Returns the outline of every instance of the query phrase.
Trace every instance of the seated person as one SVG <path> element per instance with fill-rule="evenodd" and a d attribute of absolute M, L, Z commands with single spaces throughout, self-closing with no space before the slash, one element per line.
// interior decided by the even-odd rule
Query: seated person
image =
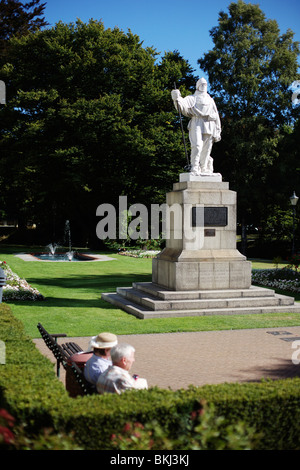
<path fill-rule="evenodd" d="M 130 375 L 129 371 L 135 359 L 135 348 L 132 346 L 124 343 L 117 345 L 111 349 L 111 354 L 112 366 L 111 366 L 99 376 L 96 386 L 98 393 L 102 394 L 106 392 L 109 393 L 115 393 L 120 394 L 126 390 L 135 389 L 148 388 L 147 381 L 144 379 L 135 378 Z"/>
<path fill-rule="evenodd" d="M 99 375 L 105 371 L 112 363 L 110 355 L 111 348 L 117 344 L 117 336 L 111 333 L 104 332 L 92 338 L 89 344 L 89 350 L 93 349 L 93 354 L 88 360 L 85 365 L 84 370 L 84 375 L 87 381 L 95 385 L 96 385 Z"/>

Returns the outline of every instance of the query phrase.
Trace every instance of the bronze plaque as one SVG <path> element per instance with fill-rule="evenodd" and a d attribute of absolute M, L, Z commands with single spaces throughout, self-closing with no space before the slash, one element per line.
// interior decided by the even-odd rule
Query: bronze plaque
<path fill-rule="evenodd" d="M 228 207 L 192 207 L 192 227 L 202 226 L 201 221 L 204 219 L 204 227 L 212 226 L 219 227 L 226 226 L 228 223 Z M 204 217 L 203 216 L 203 209 L 204 211 Z"/>
<path fill-rule="evenodd" d="M 204 236 L 207 237 L 214 237 L 215 235 L 215 229 L 204 229 Z"/>

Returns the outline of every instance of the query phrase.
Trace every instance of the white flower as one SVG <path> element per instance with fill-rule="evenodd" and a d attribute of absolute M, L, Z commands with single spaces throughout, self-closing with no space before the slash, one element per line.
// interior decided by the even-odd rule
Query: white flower
<path fill-rule="evenodd" d="M 3 301 L 12 300 L 32 300 L 43 299 L 43 297 L 37 289 L 33 288 L 29 285 L 25 279 L 21 279 L 17 274 L 13 273 L 10 267 L 6 264 L 0 263 L 0 264 L 5 271 L 6 279 L 6 284 L 3 288 Z"/>
<path fill-rule="evenodd" d="M 282 269 L 278 269 L 258 270 L 254 269 L 252 272 L 252 281 L 253 283 L 268 287 L 271 287 L 283 290 L 287 290 L 295 293 L 300 292 L 300 283 L 297 276 L 297 272 L 291 269 L 284 268 Z"/>

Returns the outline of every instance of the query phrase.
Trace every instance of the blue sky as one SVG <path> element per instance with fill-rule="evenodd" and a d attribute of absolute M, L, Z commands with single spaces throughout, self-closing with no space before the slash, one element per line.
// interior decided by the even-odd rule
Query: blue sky
<path fill-rule="evenodd" d="M 208 33 L 212 27 L 218 25 L 218 15 L 221 10 L 227 12 L 231 0 L 137 0 L 41 0 L 41 4 L 46 1 L 45 16 L 47 21 L 52 25 L 61 20 L 65 23 L 75 22 L 78 17 L 84 22 L 88 22 L 90 18 L 102 20 L 105 28 L 112 28 L 116 26 L 125 32 L 129 29 L 139 36 L 144 46 L 152 46 L 159 52 L 178 50 L 181 54 L 192 66 L 195 70 L 196 75 L 202 75 L 197 62 L 198 58 L 214 46 Z M 246 0 L 247 3 L 258 4 L 268 19 L 275 19 L 278 23 L 281 33 L 285 33 L 287 29 L 291 29 L 295 32 L 294 40 L 300 41 L 300 0 L 270 0 L 250 1 Z"/>

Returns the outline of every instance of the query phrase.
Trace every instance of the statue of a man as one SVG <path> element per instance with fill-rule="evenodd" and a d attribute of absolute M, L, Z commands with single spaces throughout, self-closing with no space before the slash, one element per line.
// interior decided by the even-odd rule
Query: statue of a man
<path fill-rule="evenodd" d="M 202 78 L 197 81 L 195 94 L 182 98 L 179 90 L 173 90 L 171 93 L 175 108 L 181 112 L 185 116 L 191 118 L 188 125 L 189 135 L 191 146 L 191 174 L 196 176 L 203 175 L 209 175 L 213 173 L 213 160 L 210 155 L 213 143 L 221 140 L 221 124 L 217 108 L 214 101 L 207 92 L 207 84 L 206 79 Z"/>

